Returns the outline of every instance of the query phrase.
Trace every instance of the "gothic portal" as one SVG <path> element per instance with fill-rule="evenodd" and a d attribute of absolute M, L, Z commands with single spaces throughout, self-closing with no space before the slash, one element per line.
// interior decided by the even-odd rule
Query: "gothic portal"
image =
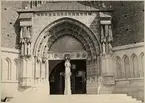
<path fill-rule="evenodd" d="M 19 18 L 20 22 L 20 34 L 21 54 L 20 52 L 22 66 L 21 64 L 22 74 L 21 81 L 20 83 L 21 87 L 28 87 L 32 85 L 32 84 L 39 87 L 41 83 L 41 85 L 45 86 L 50 94 L 65 94 L 65 91 L 71 91 L 66 93 L 72 94 L 97 93 L 98 89 L 98 78 L 104 75 L 104 79 L 109 79 L 107 83 L 112 84 L 114 79 L 113 72 L 109 70 L 112 48 L 111 43 L 113 39 L 112 35 L 111 16 L 111 10 L 105 12 L 99 11 L 97 12 L 95 8 L 90 9 L 90 11 L 86 11 L 83 4 L 79 11 L 75 10 L 70 12 L 68 9 L 64 12 L 60 7 L 60 11 L 43 12 L 35 10 L 32 12 L 27 12 L 19 10 L 20 16 Z M 69 55 L 69 59 L 70 67 L 64 66 L 66 61 L 65 60 L 65 55 Z M 66 73 L 67 69 L 65 70 L 65 68 L 70 68 L 70 73 L 68 77 Z M 75 1 L 76 4 L 74 6 L 81 5 Z M 105 63 L 107 65 L 101 65 Z M 89 19 L 89 21 L 85 20 Z M 31 66 L 31 70 L 29 69 Z"/>
<path fill-rule="evenodd" d="M 92 31 L 86 26 L 80 22 L 76 20 L 69 18 L 63 18 L 56 21 L 46 28 L 48 30 L 44 33 L 42 32 L 38 37 L 36 44 L 38 45 L 34 45 L 34 52 L 36 56 L 42 57 L 42 61 L 47 61 L 46 63 L 50 64 L 49 65 L 49 74 L 47 74 L 49 78 L 50 88 L 50 94 L 64 94 L 65 88 L 64 84 L 66 80 L 64 80 L 65 76 L 65 62 L 64 64 L 65 59 L 65 55 L 69 55 L 71 65 L 70 70 L 71 68 L 70 83 L 71 88 L 72 93 L 79 93 L 77 94 L 85 93 L 89 87 L 87 85 L 87 77 L 94 77 L 94 81 L 95 80 L 97 79 L 97 75 L 99 75 L 99 72 L 97 72 L 99 68 L 97 68 L 97 63 L 99 66 L 99 60 L 98 62 L 100 50 L 98 41 L 96 37 Z M 93 70 L 94 68 L 94 73 L 90 74 L 88 71 L 90 64 Z M 93 38 L 94 39 L 96 40 L 94 42 Z"/>
<path fill-rule="evenodd" d="M 25 2 L 17 1 L 2 1 L 2 48 L 1 67 L 2 93 L 3 97 L 12 96 L 16 94 L 22 93 L 28 90 L 38 91 L 42 91 L 42 94 L 49 95 L 60 95 L 83 94 L 119 94 L 123 93 L 138 97 L 143 99 L 144 54 L 143 50 L 144 44 L 143 39 L 143 17 L 141 12 L 144 12 L 141 1 L 137 3 L 124 1 L 120 2 L 114 1 L 58 1 L 54 2 L 48 1 L 29 1 Z"/>

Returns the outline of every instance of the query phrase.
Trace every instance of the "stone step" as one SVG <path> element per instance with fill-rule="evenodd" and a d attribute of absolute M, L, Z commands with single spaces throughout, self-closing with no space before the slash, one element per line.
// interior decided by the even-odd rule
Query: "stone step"
<path fill-rule="evenodd" d="M 107 94 L 91 95 L 79 95 L 81 94 L 76 95 L 72 94 L 74 95 L 49 95 L 44 93 L 38 92 L 29 92 L 31 93 L 26 93 L 23 95 L 12 100 L 10 103 L 60 103 L 58 102 L 67 103 L 143 103 L 140 101 L 136 101 L 138 100 L 131 98 L 133 97 L 128 96 L 125 94 Z"/>

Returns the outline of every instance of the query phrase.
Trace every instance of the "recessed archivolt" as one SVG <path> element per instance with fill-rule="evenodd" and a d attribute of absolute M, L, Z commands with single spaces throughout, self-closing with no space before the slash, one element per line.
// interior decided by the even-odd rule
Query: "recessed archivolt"
<path fill-rule="evenodd" d="M 70 36 L 71 36 L 75 38 L 82 43 L 84 48 L 85 48 L 87 52 L 91 54 L 90 47 L 85 43 L 88 42 L 81 38 L 81 37 L 69 34 L 67 35 Z M 54 42 L 55 42 L 55 40 L 53 41 L 48 41 L 49 46 L 48 44 L 48 51 L 50 49 L 53 43 Z M 57 38 L 59 38 L 66 35 L 64 34 L 66 33 L 64 33 L 60 35 L 59 34 Z M 46 50 L 45 52 L 47 52 Z"/>
<path fill-rule="evenodd" d="M 64 19 L 60 19 L 47 26 L 41 33 L 37 39 L 36 42 L 34 46 L 34 50 L 33 51 L 35 56 L 43 56 L 43 53 L 46 53 L 51 47 L 51 46 L 55 41 L 56 40 L 62 36 L 67 35 L 73 36 L 74 37 L 80 41 L 83 45 L 88 53 L 89 51 L 92 58 L 92 59 L 96 59 L 96 57 L 99 53 L 99 45 L 98 41 L 96 37 L 90 29 L 83 24 L 78 21 L 77 21 L 73 19 L 67 18 L 62 18 Z"/>
<path fill-rule="evenodd" d="M 53 42 L 55 42 L 55 40 L 57 40 L 59 38 L 67 34 L 68 35 L 71 36 L 77 39 L 78 40 L 83 44 L 84 48 L 87 50 L 88 50 L 88 51 L 91 50 L 91 46 L 89 45 L 88 44 L 92 44 L 89 42 L 89 40 L 87 41 L 83 36 L 75 33 L 74 35 L 72 32 L 68 32 L 63 30 L 58 33 L 57 33 L 57 35 L 54 36 L 53 34 L 52 36 L 50 37 L 50 39 L 48 40 L 47 44 L 48 43 L 47 45 L 49 50 L 50 49 L 52 44 L 53 44 Z M 87 44 L 87 43 L 89 43 Z"/>
<path fill-rule="evenodd" d="M 65 31 L 65 28 L 63 29 L 59 31 L 54 34 L 52 34 L 52 35 L 49 39 L 47 38 L 44 40 L 42 41 L 45 43 L 41 48 L 40 46 L 40 50 L 44 51 L 44 52 L 40 52 L 41 54 L 39 55 L 43 55 L 43 53 L 45 54 L 48 50 L 49 52 L 49 50 L 54 42 L 59 38 L 66 35 L 66 34 L 75 38 L 79 40 L 83 45 L 86 50 L 90 55 L 90 57 L 92 53 L 93 57 L 91 58 L 95 57 L 95 53 L 93 53 L 93 51 L 96 52 L 94 49 L 91 48 L 95 48 L 94 47 L 90 41 L 90 40 L 85 38 L 85 36 L 80 35 L 76 33 L 69 32 L 70 30 L 69 28 L 68 31 Z M 45 49 L 46 48 L 48 49 Z"/>

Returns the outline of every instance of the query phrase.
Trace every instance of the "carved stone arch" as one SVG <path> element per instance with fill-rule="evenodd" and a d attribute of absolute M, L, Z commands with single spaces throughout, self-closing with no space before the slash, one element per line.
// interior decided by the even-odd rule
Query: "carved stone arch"
<path fill-rule="evenodd" d="M 116 74 L 116 78 L 119 79 L 123 78 L 122 77 L 122 72 L 121 59 L 119 56 L 116 56 L 115 59 L 115 67 L 116 71 L 115 69 L 116 73 L 114 74 Z"/>
<path fill-rule="evenodd" d="M 49 45 L 46 45 L 50 37 L 51 36 L 48 36 L 44 39 L 43 40 L 41 43 L 42 45 L 39 46 L 40 49 L 39 50 L 41 51 L 38 53 L 40 57 L 42 55 L 43 55 L 44 49 L 44 48 L 48 46 Z M 40 55 L 39 53 L 41 53 Z"/>
<path fill-rule="evenodd" d="M 122 69 L 123 73 L 122 74 L 123 78 L 130 78 L 130 61 L 128 56 L 126 55 L 124 55 L 122 59 L 123 67 Z"/>
<path fill-rule="evenodd" d="M 75 38 L 82 43 L 82 44 L 88 53 L 89 51 L 89 54 L 92 54 L 90 53 L 91 51 L 90 52 L 91 48 L 86 44 L 88 42 L 84 39 L 81 38 L 84 38 L 78 35 L 77 37 L 77 34 L 72 35 L 71 33 L 67 33 L 68 36 L 71 36 Z M 49 39 L 48 42 L 49 42 L 48 49 L 50 49 L 53 43 L 54 41 L 55 43 L 55 38 L 53 41 L 49 41 Z M 66 35 L 64 32 L 63 34 L 59 35 L 61 34 L 58 34 L 56 40 L 60 38 L 61 37 Z M 51 43 L 50 44 L 50 42 L 51 42 Z M 84 46 L 84 44 L 85 44 L 85 45 Z M 90 56 L 91 56 L 92 55 L 90 55 Z"/>
<path fill-rule="evenodd" d="M 134 52 L 131 56 L 131 69 L 133 70 L 132 74 L 133 72 L 133 78 L 139 77 L 139 71 L 138 67 L 139 69 L 138 62 L 138 58 L 136 54 Z"/>
<path fill-rule="evenodd" d="M 95 53 L 97 52 L 94 49 L 92 49 L 93 48 L 93 46 L 91 47 L 90 44 L 93 44 L 91 42 L 88 42 L 89 40 L 87 40 L 85 39 L 86 37 L 83 36 L 82 35 L 78 35 L 77 33 L 73 34 L 69 32 L 68 31 L 62 30 L 63 31 L 63 33 L 57 33 L 57 35 L 54 36 L 54 34 L 49 39 L 46 38 L 48 41 L 45 42 L 45 43 L 48 43 L 48 50 L 51 46 L 53 44 L 53 42 L 55 42 L 58 38 L 67 34 L 67 35 L 70 35 L 76 38 L 77 39 L 84 45 L 85 44 L 86 45 L 85 48 L 88 45 L 89 46 L 89 49 L 87 48 L 86 49 L 90 50 L 92 55 L 92 58 L 95 57 L 96 54 Z M 40 50 L 44 51 L 44 46 L 40 48 Z M 59 30 L 58 32 L 60 32 Z M 46 45 L 46 44 L 43 44 Z M 42 55 L 42 54 L 39 54 Z M 83 42 L 83 41 L 85 41 Z M 64 29 L 64 28 L 63 28 Z M 61 29 L 60 30 L 61 30 Z M 72 30 L 73 31 L 73 30 Z M 87 43 L 88 42 L 88 43 Z M 94 50 L 94 51 L 93 50 Z M 42 53 L 42 52 L 41 52 Z M 91 56 L 91 55 L 90 56 Z"/>
<path fill-rule="evenodd" d="M 77 25 L 87 32 L 87 36 L 91 39 L 90 40 L 94 46 L 94 49 L 92 50 L 95 50 L 96 54 L 99 54 L 99 48 L 100 50 L 99 46 L 99 42 L 96 37 L 90 29 L 82 23 L 76 20 L 69 18 L 62 18 L 60 19 L 55 21 L 49 25 L 45 28 L 44 29 L 40 34 L 35 43 L 34 46 L 33 52 L 35 56 L 37 56 L 37 52 L 40 50 L 38 50 L 41 42 L 43 38 L 46 38 L 49 34 L 50 36 L 49 31 L 50 29 L 56 25 L 61 24 L 59 23 L 67 22 Z"/>
<path fill-rule="evenodd" d="M 141 54 L 140 52 L 139 59 L 139 67 L 140 77 L 144 77 L 144 52 L 142 52 Z"/>
<path fill-rule="evenodd" d="M 59 37 L 64 35 L 64 33 L 60 33 L 56 35 L 54 34 L 50 37 L 49 41 L 44 42 L 47 43 L 48 42 L 48 44 L 49 46 L 52 45 L 53 43 Z M 42 50 L 43 52 L 44 46 L 42 48 L 39 49 Z M 74 35 L 71 36 L 78 37 Z M 48 40 L 48 38 L 46 38 Z M 81 38 L 80 38 L 81 39 Z M 83 39 L 82 39 L 83 40 Z M 45 44 L 46 45 L 46 44 Z M 46 46 L 45 47 L 46 47 Z"/>
<path fill-rule="evenodd" d="M 65 31 L 64 33 L 60 33 L 55 36 L 53 34 L 48 41 L 49 44 L 48 47 L 49 49 L 53 43 L 54 41 L 55 43 L 55 39 L 56 40 L 60 37 L 64 35 L 65 35 Z M 88 45 L 86 44 L 87 42 L 87 40 L 81 38 L 85 38 L 80 35 L 76 34 L 73 35 L 73 33 L 71 36 L 75 37 L 75 38 L 84 40 L 86 41 L 82 43 Z M 44 46 L 41 48 L 39 49 L 43 51 L 44 47 Z M 66 33 L 70 35 L 72 33 L 67 32 Z M 79 41 L 83 42 L 80 40 L 79 40 Z M 91 43 L 87 43 L 89 44 L 91 44 Z M 91 50 L 91 49 L 92 48 L 88 49 Z M 48 42 L 44 42 L 46 43 Z M 80 38 L 80 36 L 81 36 L 81 37 Z M 45 45 L 46 45 L 47 44 L 45 44 Z M 41 53 L 41 55 L 42 55 L 42 54 Z"/>
<path fill-rule="evenodd" d="M 86 44 L 86 42 L 83 38 L 82 40 L 82 37 L 70 34 L 71 33 L 66 34 L 69 36 L 72 36 L 73 37 L 84 44 Z M 58 39 L 63 36 L 65 36 L 65 33 L 61 34 L 60 36 L 59 33 L 56 39 Z M 85 48 L 89 48 L 85 45 L 81 45 Z M 49 48 L 50 49 L 53 43 L 50 43 L 52 44 L 48 46 Z M 56 42 L 54 41 L 56 40 L 52 41 L 52 42 Z M 49 41 L 48 40 L 48 42 L 49 42 Z"/>

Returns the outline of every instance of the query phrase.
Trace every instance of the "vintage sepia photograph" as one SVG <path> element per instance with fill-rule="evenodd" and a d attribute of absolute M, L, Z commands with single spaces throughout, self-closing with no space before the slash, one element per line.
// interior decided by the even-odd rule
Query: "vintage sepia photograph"
<path fill-rule="evenodd" d="M 26 1 L 3 1 L 1 3 L 1 61 L 0 65 L 1 77 L 1 102 L 12 103 L 144 103 L 144 1 L 81 1 L 51 1 L 34 0 Z"/>

